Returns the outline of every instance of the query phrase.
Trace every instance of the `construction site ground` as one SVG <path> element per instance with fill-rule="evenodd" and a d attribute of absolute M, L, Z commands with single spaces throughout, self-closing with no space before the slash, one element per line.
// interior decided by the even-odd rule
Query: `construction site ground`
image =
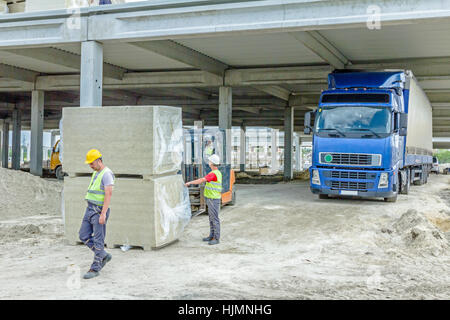
<path fill-rule="evenodd" d="M 222 236 L 220 245 L 210 246 L 201 240 L 210 232 L 207 214 L 193 218 L 178 242 L 157 251 L 146 251 L 136 248 L 124 251 L 119 248 L 107 249 L 114 257 L 97 278 L 86 280 L 80 278 L 89 268 L 93 255 L 85 246 L 65 244 L 62 216 L 32 211 L 17 217 L 2 218 L 0 224 L 0 299 L 450 299 L 450 255 L 449 250 L 450 176 L 432 175 L 427 185 L 412 187 L 409 195 L 399 195 L 397 203 L 386 203 L 382 200 L 340 199 L 320 200 L 310 192 L 308 182 L 298 180 L 287 183 L 249 185 L 238 184 L 237 204 L 221 210 Z"/>

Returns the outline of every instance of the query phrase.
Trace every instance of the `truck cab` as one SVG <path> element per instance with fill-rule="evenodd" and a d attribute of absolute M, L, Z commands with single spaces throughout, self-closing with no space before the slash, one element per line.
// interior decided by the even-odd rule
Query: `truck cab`
<path fill-rule="evenodd" d="M 310 169 L 310 189 L 322 199 L 332 195 L 368 197 L 382 197 L 385 201 L 394 202 L 402 187 L 409 188 L 409 184 L 417 178 L 416 170 L 421 167 L 416 158 L 408 160 L 414 162 L 411 170 L 408 165 L 406 147 L 408 120 L 408 103 L 409 93 L 406 87 L 406 76 L 404 72 L 348 72 L 330 74 L 328 78 L 329 89 L 322 92 L 317 110 L 305 115 L 305 134 L 313 133 L 313 142 L 312 165 Z M 311 125 L 311 116 L 314 116 L 314 124 Z"/>

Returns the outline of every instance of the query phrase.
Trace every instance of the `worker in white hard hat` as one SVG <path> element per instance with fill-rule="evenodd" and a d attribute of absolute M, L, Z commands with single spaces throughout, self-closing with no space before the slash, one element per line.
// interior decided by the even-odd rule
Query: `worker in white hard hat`
<path fill-rule="evenodd" d="M 211 171 L 208 175 L 202 178 L 192 181 L 188 182 L 184 185 L 188 186 L 193 184 L 196 185 L 206 182 L 204 192 L 204 196 L 206 199 L 206 203 L 208 208 L 208 212 L 210 224 L 210 236 L 203 238 L 203 241 L 208 241 L 208 245 L 214 245 L 219 243 L 220 235 L 220 225 L 219 214 L 221 202 L 222 190 L 222 175 L 218 168 L 220 163 L 220 159 L 218 155 L 214 154 L 208 158 L 209 164 Z"/>

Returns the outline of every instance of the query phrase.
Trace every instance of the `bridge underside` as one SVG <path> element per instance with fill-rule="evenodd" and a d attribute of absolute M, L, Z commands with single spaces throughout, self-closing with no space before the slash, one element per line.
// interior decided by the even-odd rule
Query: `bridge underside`
<path fill-rule="evenodd" d="M 43 105 L 43 129 L 58 128 L 62 108 L 68 106 L 104 105 L 169 105 L 183 107 L 183 124 L 190 125 L 202 119 L 205 125 L 236 126 L 266 126 L 284 130 L 291 114 L 294 131 L 302 131 L 304 113 L 315 108 L 321 91 L 326 88 L 326 75 L 334 69 L 375 70 L 386 69 L 411 69 L 433 105 L 433 136 L 441 140 L 435 143 L 435 148 L 450 148 L 450 114 L 450 5 L 438 0 L 418 1 L 359 1 L 282 1 L 197 1 L 181 1 L 151 1 L 87 8 L 75 12 L 62 10 L 4 15 L 0 17 L 0 119 L 12 123 L 14 110 L 20 113 L 22 129 L 32 128 L 32 118 L 39 122 L 39 115 L 33 118 L 32 105 L 37 110 Z M 99 90 L 92 89 L 98 84 Z"/>

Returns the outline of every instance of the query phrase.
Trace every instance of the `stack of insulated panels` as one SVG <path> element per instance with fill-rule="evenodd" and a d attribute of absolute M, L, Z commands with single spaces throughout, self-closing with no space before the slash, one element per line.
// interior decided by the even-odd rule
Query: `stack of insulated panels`
<path fill-rule="evenodd" d="M 123 245 L 139 246 L 146 249 L 162 247 L 178 239 L 191 216 L 188 192 L 184 186 L 182 176 L 178 173 L 180 169 L 183 149 L 182 117 L 180 108 L 157 106 L 134 106 L 124 107 L 64 108 L 62 124 L 63 144 L 63 169 L 69 175 L 64 181 L 65 236 L 71 243 L 79 242 L 78 233 L 86 207 L 84 199 L 92 172 L 89 166 L 84 163 L 86 153 L 91 149 L 99 149 L 102 154 L 105 165 L 113 171 L 116 177 L 111 204 L 111 214 L 107 225 L 106 242 L 108 247 Z"/>

